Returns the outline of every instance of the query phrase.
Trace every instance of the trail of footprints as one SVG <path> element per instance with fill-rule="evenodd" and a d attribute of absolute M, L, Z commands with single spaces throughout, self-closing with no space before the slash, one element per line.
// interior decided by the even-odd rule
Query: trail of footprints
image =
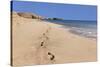
<path fill-rule="evenodd" d="M 49 39 L 48 35 L 47 35 L 49 32 L 51 28 L 50 25 L 49 28 L 45 31 L 47 32 L 43 33 L 41 38 L 44 38 L 42 40 L 44 41 L 41 41 L 40 46 L 40 47 L 45 48 L 46 48 L 47 44 L 44 43 L 47 42 Z M 49 55 L 49 60 L 53 62 L 54 64 L 55 56 L 53 53 L 49 52 L 47 52 L 48 57 Z"/>

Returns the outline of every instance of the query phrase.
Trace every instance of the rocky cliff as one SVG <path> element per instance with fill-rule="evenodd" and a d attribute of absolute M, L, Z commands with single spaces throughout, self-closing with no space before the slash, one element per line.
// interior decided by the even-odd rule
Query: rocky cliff
<path fill-rule="evenodd" d="M 14 14 L 15 13 L 20 16 L 25 18 L 34 19 L 43 19 L 43 17 L 41 16 L 39 16 L 35 14 L 23 12 L 11 12 Z"/>

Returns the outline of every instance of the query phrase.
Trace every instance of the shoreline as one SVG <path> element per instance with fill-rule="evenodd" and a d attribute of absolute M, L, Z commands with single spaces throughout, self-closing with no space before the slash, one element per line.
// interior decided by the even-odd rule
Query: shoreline
<path fill-rule="evenodd" d="M 70 27 L 64 28 L 64 26 L 59 24 L 53 23 L 48 21 L 44 21 L 44 23 L 49 24 L 53 27 L 56 28 L 58 28 L 59 30 L 59 28 L 67 32 L 70 32 L 70 34 L 73 34 L 84 38 L 93 40 L 97 40 L 97 37 L 95 37 L 83 35 L 71 29 Z"/>

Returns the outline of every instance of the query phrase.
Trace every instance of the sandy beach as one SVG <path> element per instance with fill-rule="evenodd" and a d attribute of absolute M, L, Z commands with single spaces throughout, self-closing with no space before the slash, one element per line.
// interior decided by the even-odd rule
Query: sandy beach
<path fill-rule="evenodd" d="M 53 64 L 70 63 L 83 62 L 87 62 L 96 61 L 97 56 L 96 55 L 96 40 L 91 39 L 83 37 L 73 34 L 68 31 L 63 29 L 64 28 L 57 28 L 62 25 L 51 23 L 37 19 L 25 18 L 20 16 L 15 12 L 13 12 L 12 19 L 12 40 L 13 38 L 12 45 L 12 65 L 15 66 L 35 65 L 46 64 Z"/>

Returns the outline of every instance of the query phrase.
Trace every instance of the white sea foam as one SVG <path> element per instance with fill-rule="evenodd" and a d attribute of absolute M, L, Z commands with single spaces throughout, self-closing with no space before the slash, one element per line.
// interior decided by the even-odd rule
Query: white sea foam
<path fill-rule="evenodd" d="M 70 32 L 75 34 L 79 35 L 90 38 L 96 39 L 97 37 L 97 30 L 96 29 L 86 28 L 78 28 L 72 27 L 70 30 Z"/>

